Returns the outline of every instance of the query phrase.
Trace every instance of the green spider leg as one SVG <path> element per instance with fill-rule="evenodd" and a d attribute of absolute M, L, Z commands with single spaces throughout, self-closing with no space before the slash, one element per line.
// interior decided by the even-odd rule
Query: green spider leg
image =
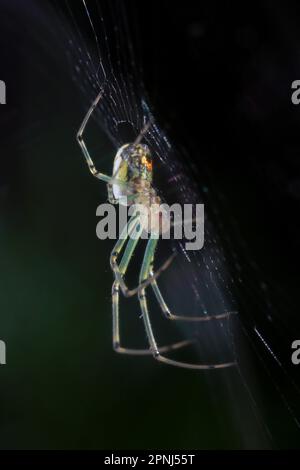
<path fill-rule="evenodd" d="M 237 364 L 234 362 L 230 362 L 210 365 L 206 364 L 198 364 L 182 362 L 170 359 L 162 355 L 156 342 L 150 320 L 147 303 L 145 289 L 142 289 L 139 293 L 140 304 L 143 315 L 143 320 L 151 351 L 155 359 L 166 364 L 179 367 L 191 369 L 216 369 L 230 367 Z M 146 249 L 140 273 L 139 281 L 141 285 L 149 276 L 150 270 L 158 240 L 154 239 L 149 239 Z"/>
<path fill-rule="evenodd" d="M 232 315 L 239 313 L 236 311 L 228 311 L 221 314 L 211 315 L 207 315 L 199 317 L 195 316 L 189 316 L 173 314 L 168 307 L 162 295 L 155 278 L 151 284 L 151 285 L 157 300 L 164 316 L 165 317 L 170 320 L 182 321 L 195 322 L 202 322 L 214 320 L 218 320 L 227 318 Z M 152 266 L 153 262 L 153 258 L 152 260 L 149 274 L 152 278 L 153 274 Z"/>
<path fill-rule="evenodd" d="M 131 289 L 128 288 L 123 278 L 122 273 L 119 266 L 117 262 L 117 258 L 121 249 L 119 250 L 117 249 L 118 241 L 114 249 L 111 254 L 110 260 L 110 264 L 115 276 L 115 277 L 119 284 L 120 288 L 122 292 L 125 297 L 130 297 L 135 295 L 145 288 L 150 284 L 153 283 L 156 278 L 160 276 L 160 274 L 168 268 L 176 255 L 174 252 L 161 266 L 158 270 L 146 279 L 136 287 Z"/>
<path fill-rule="evenodd" d="M 153 262 L 154 258 L 152 257 L 151 263 L 150 265 L 149 276 L 154 280 L 150 283 L 163 314 L 166 319 L 179 321 L 198 322 L 203 322 L 213 320 L 218 320 L 227 318 L 232 315 L 239 313 L 236 311 L 228 311 L 224 313 L 220 314 L 212 315 L 206 315 L 201 317 L 180 315 L 174 314 L 171 312 L 166 303 L 159 288 L 155 278 L 154 277 L 153 266 Z M 182 221 L 178 222 L 172 222 L 171 226 L 175 227 L 177 225 L 182 224 Z M 196 222 L 198 218 L 192 218 L 189 222 Z"/>
<path fill-rule="evenodd" d="M 117 179 L 113 176 L 109 176 L 102 173 L 97 170 L 93 161 L 89 153 L 85 143 L 83 139 L 83 134 L 90 118 L 102 97 L 104 93 L 104 89 L 102 88 L 92 104 L 84 118 L 80 127 L 77 133 L 77 140 L 84 156 L 89 169 L 93 176 L 109 184 L 109 185 L 116 184 L 123 187 L 127 187 L 126 183 L 122 181 Z"/>
<path fill-rule="evenodd" d="M 119 289 L 120 285 L 117 279 L 115 279 L 112 288 L 113 336 L 113 347 L 116 352 L 134 355 L 149 355 L 153 352 L 149 349 L 131 349 L 122 347 L 120 343 L 119 307 Z M 133 216 L 128 223 L 124 230 L 127 228 L 128 237 L 138 228 L 135 238 L 129 239 L 119 266 L 119 271 L 122 276 L 125 275 L 130 261 L 141 235 L 142 231 L 140 227 L 138 227 L 139 223 L 138 217 Z M 178 342 L 172 344 L 160 347 L 160 352 L 166 352 L 178 349 L 191 344 L 192 340 L 186 340 Z M 117 248 L 120 252 L 126 242 L 126 238 L 122 239 L 120 238 L 117 243 Z"/>
<path fill-rule="evenodd" d="M 132 289 L 128 288 L 124 280 L 121 265 L 119 266 L 117 262 L 117 259 L 123 247 L 128 234 L 132 235 L 134 230 L 137 226 L 137 222 L 130 233 L 128 227 L 131 227 L 130 220 L 124 228 L 121 234 L 119 239 L 115 245 L 111 253 L 110 260 L 110 266 L 114 273 L 115 278 L 122 292 L 125 297 L 130 297 L 136 294 L 153 282 L 163 271 L 167 269 L 173 260 L 177 253 L 173 253 L 162 265 L 158 270 L 146 279 L 136 287 Z M 142 231 L 142 227 L 140 227 L 140 233 L 135 235 L 140 238 Z M 123 259 L 123 263 L 126 263 L 127 258 Z M 138 215 L 131 216 L 138 218 Z M 129 257 L 128 263 L 130 259 Z"/>

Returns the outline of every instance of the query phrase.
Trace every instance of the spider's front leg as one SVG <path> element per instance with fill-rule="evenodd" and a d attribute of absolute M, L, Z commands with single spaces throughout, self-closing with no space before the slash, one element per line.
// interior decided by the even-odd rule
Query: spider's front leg
<path fill-rule="evenodd" d="M 98 104 L 104 94 L 104 89 L 102 88 L 92 104 L 84 118 L 80 127 L 77 133 L 77 140 L 84 156 L 89 169 L 93 176 L 111 185 L 113 184 L 117 184 L 120 186 L 124 186 L 124 182 L 121 181 L 113 177 L 106 175 L 102 173 L 97 170 L 93 161 L 89 153 L 85 143 L 83 139 L 83 134 L 87 125 L 89 120 Z"/>
<path fill-rule="evenodd" d="M 84 118 L 82 123 L 77 133 L 77 140 L 80 146 L 90 171 L 92 175 L 106 182 L 110 182 L 110 177 L 99 172 L 98 172 L 90 155 L 88 151 L 85 143 L 83 139 L 83 134 L 85 130 L 87 124 L 91 116 L 98 104 L 104 93 L 102 88 L 99 93 L 93 102 L 87 113 Z"/>

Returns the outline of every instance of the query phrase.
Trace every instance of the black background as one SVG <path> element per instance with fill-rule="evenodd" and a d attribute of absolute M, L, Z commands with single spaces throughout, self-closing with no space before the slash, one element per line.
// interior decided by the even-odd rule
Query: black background
<path fill-rule="evenodd" d="M 261 247 L 254 251 L 264 264 L 268 258 L 273 268 L 279 267 L 282 278 L 297 276 L 298 269 L 296 256 L 299 252 L 299 142 L 298 138 L 299 120 L 299 108 L 291 103 L 291 84 L 299 76 L 299 7 L 296 2 L 213 2 L 163 3 L 157 16 L 157 2 L 150 4 L 145 12 L 141 7 L 139 12 L 146 84 L 156 101 L 158 109 L 172 125 L 175 136 L 180 136 L 191 149 L 190 153 L 200 172 L 207 166 L 231 199 L 231 207 L 235 207 L 245 226 L 244 236 L 253 235 Z"/>

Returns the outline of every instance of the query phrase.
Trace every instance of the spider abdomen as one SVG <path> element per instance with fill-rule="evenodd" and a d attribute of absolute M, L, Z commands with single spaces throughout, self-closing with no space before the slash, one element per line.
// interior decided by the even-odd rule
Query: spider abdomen
<path fill-rule="evenodd" d="M 144 194 L 147 196 L 150 192 L 152 177 L 152 161 L 150 151 L 146 145 L 140 144 L 124 144 L 118 151 L 114 159 L 113 172 L 113 177 L 123 184 L 116 183 L 118 182 L 112 184 L 112 190 L 115 201 L 120 204 L 128 206 L 134 204 L 139 194 Z"/>

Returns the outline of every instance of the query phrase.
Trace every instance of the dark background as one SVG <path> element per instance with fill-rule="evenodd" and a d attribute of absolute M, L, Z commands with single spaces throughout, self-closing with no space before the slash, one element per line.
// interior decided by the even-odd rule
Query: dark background
<path fill-rule="evenodd" d="M 108 262 L 110 244 L 99 243 L 94 237 L 96 205 L 106 197 L 105 188 L 92 181 L 84 168 L 74 137 L 83 114 L 80 95 L 70 75 L 52 17 L 43 10 L 41 2 L 3 3 L 1 7 L 1 77 L 7 84 L 7 105 L 1 107 L 1 281 L 1 305 L 0 338 L 7 342 L 7 364 L 0 369 L 2 411 L 0 430 L 1 448 L 286 448 L 299 446 L 299 431 L 287 408 L 297 406 L 300 396 L 293 392 L 290 377 L 297 383 L 299 372 L 289 364 L 289 380 L 283 382 L 267 351 L 260 345 L 266 370 L 257 359 L 251 359 L 249 378 L 258 410 L 234 373 L 202 375 L 160 367 L 150 361 L 119 356 L 111 351 L 110 299 L 111 277 Z M 298 289 L 300 172 L 298 134 L 300 109 L 291 102 L 291 82 L 300 78 L 299 32 L 300 12 L 296 2 L 184 2 L 131 2 L 127 4 L 138 64 L 142 64 L 144 81 L 156 115 L 179 147 L 187 164 L 194 165 L 195 179 L 209 187 L 212 200 L 220 211 L 214 222 L 225 221 L 226 235 L 238 255 L 243 273 L 237 273 L 237 262 L 231 258 L 230 245 L 226 246 L 237 288 L 237 295 L 250 336 L 254 325 L 247 313 L 250 284 L 257 299 L 254 317 L 265 328 L 283 363 L 289 363 L 291 342 L 299 336 L 299 302 Z M 271 327 L 264 318 L 269 310 L 284 324 L 285 334 L 280 331 L 280 322 Z M 101 135 L 101 149 L 108 155 L 107 166 L 111 164 L 112 149 L 106 137 Z M 288 407 L 282 397 L 288 397 Z"/>
<path fill-rule="evenodd" d="M 243 223 L 243 235 L 246 239 L 251 234 L 261 246 L 261 250 L 253 249 L 253 256 L 257 255 L 262 263 L 264 255 L 271 268 L 269 275 L 275 271 L 283 282 L 294 279 L 298 272 L 297 261 L 291 262 L 299 251 L 299 218 L 296 214 L 299 210 L 299 143 L 298 139 L 299 109 L 291 103 L 291 83 L 298 78 L 299 68 L 299 7 L 297 2 L 233 2 L 229 4 L 213 1 L 187 5 L 162 2 L 158 16 L 155 1 L 144 16 L 140 11 L 141 36 L 146 83 L 154 96 L 159 110 L 172 125 L 172 129 L 193 149 L 190 153 L 200 171 L 209 168 L 230 199 L 230 206 L 238 209 L 239 223 Z"/>

